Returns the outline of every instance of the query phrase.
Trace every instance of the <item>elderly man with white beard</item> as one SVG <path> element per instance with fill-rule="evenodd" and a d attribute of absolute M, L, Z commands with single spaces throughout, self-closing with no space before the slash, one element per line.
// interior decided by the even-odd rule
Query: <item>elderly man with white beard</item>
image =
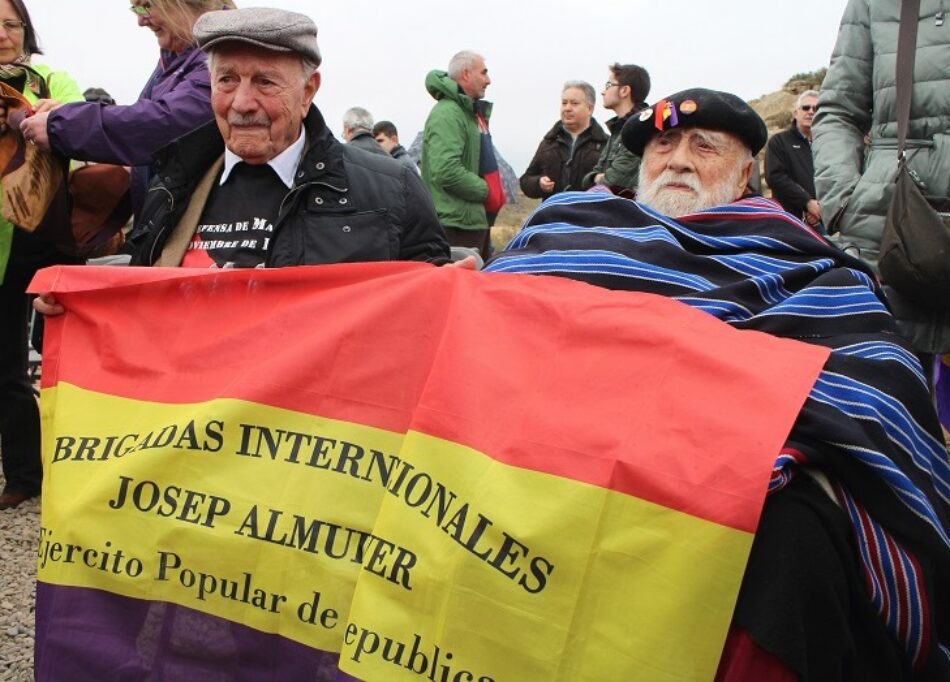
<path fill-rule="evenodd" d="M 485 271 L 555 275 L 609 288 L 665 295 L 721 319 L 722 323 L 831 348 L 830 355 L 781 452 L 776 453 L 773 473 L 716 680 L 950 680 L 950 464 L 921 368 L 907 343 L 900 337 L 873 273 L 768 199 L 744 196 L 754 156 L 766 142 L 766 128 L 760 117 L 735 95 L 698 88 L 673 94 L 631 118 L 623 128 L 622 142 L 642 159 L 638 202 L 600 192 L 558 194 L 542 204 L 507 248 L 486 265 Z M 722 459 L 722 476 L 730 476 L 729 452 L 709 453 Z"/>

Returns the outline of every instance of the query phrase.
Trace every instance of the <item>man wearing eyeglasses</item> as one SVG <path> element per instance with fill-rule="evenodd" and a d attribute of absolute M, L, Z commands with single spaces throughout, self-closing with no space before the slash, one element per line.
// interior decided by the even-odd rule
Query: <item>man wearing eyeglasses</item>
<path fill-rule="evenodd" d="M 593 169 L 584 176 L 582 186 L 586 189 L 598 183 L 617 189 L 636 189 L 640 160 L 626 149 L 620 141 L 620 132 L 626 122 L 630 117 L 646 108 L 646 98 L 650 90 L 650 78 L 648 73 L 642 66 L 616 63 L 609 67 L 609 77 L 602 92 L 603 104 L 605 108 L 613 111 L 616 115 L 605 122 L 611 136 Z"/>
<path fill-rule="evenodd" d="M 811 140 L 812 123 L 818 108 L 818 91 L 808 90 L 798 95 L 793 112 L 793 119 L 789 128 L 773 136 L 767 146 L 765 160 L 766 178 L 774 199 L 787 211 L 814 227 L 821 226 L 821 208 L 816 198 Z"/>

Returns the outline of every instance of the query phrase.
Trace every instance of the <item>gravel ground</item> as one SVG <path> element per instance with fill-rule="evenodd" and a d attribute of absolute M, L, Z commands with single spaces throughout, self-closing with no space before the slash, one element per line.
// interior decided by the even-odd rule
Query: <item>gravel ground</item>
<path fill-rule="evenodd" d="M 35 498 L 24 503 L 17 508 L 0 511 L 0 680 L 5 682 L 33 681 L 33 660 L 35 625 L 34 616 L 37 546 L 39 530 L 39 498 Z M 0 489 L 2 489 L 2 476 L 0 476 Z"/>

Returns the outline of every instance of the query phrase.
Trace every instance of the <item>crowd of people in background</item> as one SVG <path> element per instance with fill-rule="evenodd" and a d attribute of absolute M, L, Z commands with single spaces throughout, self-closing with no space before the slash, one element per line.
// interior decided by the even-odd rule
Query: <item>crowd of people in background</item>
<path fill-rule="evenodd" d="M 65 72 L 33 62 L 41 48 L 24 0 L 0 0 L 0 79 L 34 103 L 34 113 L 16 127 L 0 114 L 3 131 L 65 159 L 129 166 L 134 221 L 122 247 L 134 266 L 253 268 L 406 259 L 462 268 L 484 261 L 486 271 L 560 275 L 599 286 L 672 296 L 732 324 L 831 348 L 831 357 L 780 458 L 720 670 L 720 680 L 947 679 L 950 669 L 950 467 L 923 378 L 934 354 L 950 350 L 948 315 L 904 306 L 899 335 L 876 277 L 876 264 L 895 165 L 893 71 L 886 67 L 896 43 L 897 0 L 850 0 L 822 89 L 798 94 L 789 128 L 768 138 L 763 120 L 736 96 L 699 87 L 647 102 L 652 85 L 646 67 L 618 61 L 607 67 L 600 103 L 615 115 L 602 126 L 594 117 L 596 89 L 585 80 L 566 80 L 560 92 L 560 116 L 547 132 L 523 130 L 542 139 L 519 184 L 526 196 L 547 200 L 506 251 L 494 255 L 490 231 L 506 200 L 490 130 L 489 72 L 484 55 L 464 49 L 424 76 L 424 88 L 434 101 L 424 126 L 419 164 L 400 143 L 397 126 L 356 105 L 345 112 L 339 141 L 316 105 L 321 82 L 317 29 L 310 17 L 278 9 L 238 9 L 231 0 L 131 0 L 132 14 L 158 43 L 159 61 L 135 103 L 116 103 L 102 88 L 81 89 Z M 0 219 L 0 439 L 5 483 L 0 509 L 14 508 L 41 492 L 40 422 L 26 362 L 30 301 L 25 288 L 39 267 L 81 261 Z M 930 193 L 950 194 L 950 28 L 939 0 L 921 0 L 918 67 L 911 114 L 912 164 Z M 763 148 L 769 198 L 756 195 L 757 156 Z M 899 567 L 870 556 L 882 542 L 892 543 Z M 42 314 L 61 314 L 63 306 L 46 295 L 34 304 Z M 894 616 L 894 599 L 906 605 L 911 615 Z"/>

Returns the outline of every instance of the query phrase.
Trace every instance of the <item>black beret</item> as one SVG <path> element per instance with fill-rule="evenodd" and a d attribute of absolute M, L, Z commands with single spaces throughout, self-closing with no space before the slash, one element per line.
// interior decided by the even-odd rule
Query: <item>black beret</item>
<path fill-rule="evenodd" d="M 767 128 L 760 116 L 745 102 L 733 94 L 701 88 L 692 88 L 674 94 L 657 102 L 654 106 L 632 114 L 624 126 L 621 134 L 623 144 L 637 156 L 642 156 L 645 146 L 652 136 L 661 130 L 667 130 L 677 127 L 696 127 L 729 132 L 741 139 L 750 149 L 753 155 L 758 153 L 767 141 Z"/>

